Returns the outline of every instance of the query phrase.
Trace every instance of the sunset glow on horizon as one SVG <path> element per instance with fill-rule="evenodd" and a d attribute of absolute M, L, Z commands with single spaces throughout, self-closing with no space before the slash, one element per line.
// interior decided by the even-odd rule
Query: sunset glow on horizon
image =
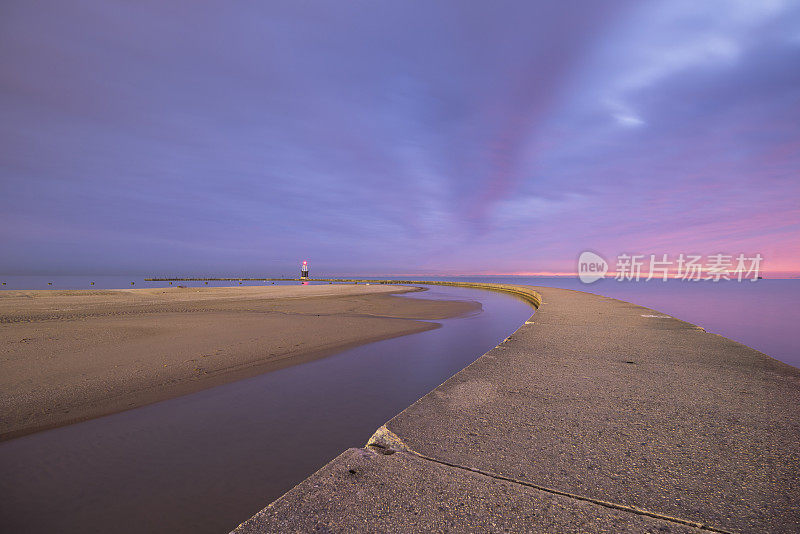
<path fill-rule="evenodd" d="M 620 254 L 762 254 L 765 276 L 800 277 L 800 4 L 786 1 L 711 1 L 585 2 L 580 9 L 549 3 L 466 4 L 461 2 L 210 4 L 199 10 L 193 2 L 85 2 L 6 2 L 0 20 L 0 141 L 0 238 L 4 244 L 0 273 L 57 274 L 95 273 L 266 274 L 296 271 L 297 258 L 309 257 L 318 274 L 396 273 L 574 275 L 578 253 L 596 249 L 610 261 Z"/>

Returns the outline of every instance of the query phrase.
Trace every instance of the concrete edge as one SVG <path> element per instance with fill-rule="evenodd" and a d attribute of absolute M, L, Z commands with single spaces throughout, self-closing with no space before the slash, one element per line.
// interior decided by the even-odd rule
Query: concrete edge
<path fill-rule="evenodd" d="M 328 282 L 326 281 L 361 283 L 370 283 L 390 285 L 438 285 L 470 288 L 501 292 L 510 294 L 522 299 L 533 307 L 534 311 L 542 304 L 542 295 L 530 287 L 508 284 L 435 281 L 389 280 L 354 279 L 314 279 L 314 281 Z M 405 411 L 405 409 L 399 412 L 375 431 L 363 448 L 370 451 L 381 454 L 393 454 L 397 452 L 405 452 L 423 458 L 427 458 L 412 450 L 395 434 L 387 427 L 390 421 Z M 530 318 L 499 344 L 477 358 L 475 362 L 501 345 L 522 328 L 531 323 Z M 286 492 L 268 504 L 264 509 L 268 509 L 276 502 L 295 490 L 303 481 L 301 481 Z M 462 368 L 423 396 L 428 395 L 442 384 L 463 370 Z M 312 477 L 319 471 L 325 468 L 324 465 L 304 480 Z M 289 279 L 293 281 L 300 281 L 300 279 Z M 422 397 L 416 401 L 412 405 L 419 401 Z"/>

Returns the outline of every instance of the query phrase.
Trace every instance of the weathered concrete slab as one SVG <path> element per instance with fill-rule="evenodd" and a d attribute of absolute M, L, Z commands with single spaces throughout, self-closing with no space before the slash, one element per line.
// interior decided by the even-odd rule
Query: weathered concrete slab
<path fill-rule="evenodd" d="M 729 530 L 773 532 L 800 531 L 800 371 L 747 347 L 646 308 L 598 296 L 566 290 L 538 288 L 544 300 L 533 319 L 508 339 L 385 425 L 410 449 L 420 454 L 574 494 L 640 508 Z"/>
<path fill-rule="evenodd" d="M 372 449 L 405 451 L 387 456 L 349 451 L 256 516 L 241 531 L 248 532 L 324 529 L 335 531 L 477 531 L 658 531 L 697 525 L 709 530 L 752 532 L 800 532 L 800 371 L 740 344 L 645 308 L 588 293 L 537 287 L 544 299 L 534 318 L 504 342 L 387 423 L 370 442 Z M 442 504 L 453 499 L 465 501 L 460 512 Z M 342 474 L 341 469 L 350 464 L 357 473 L 349 478 Z"/>
<path fill-rule="evenodd" d="M 703 532 L 688 526 L 561 496 L 472 472 L 431 462 L 407 453 L 384 455 L 363 449 L 350 449 L 238 528 L 236 533 L 289 532 L 622 532 L 653 532 L 666 533 Z"/>

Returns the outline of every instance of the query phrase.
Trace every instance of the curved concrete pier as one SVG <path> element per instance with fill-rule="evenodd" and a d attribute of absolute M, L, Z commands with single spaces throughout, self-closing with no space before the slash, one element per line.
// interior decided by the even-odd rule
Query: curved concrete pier
<path fill-rule="evenodd" d="M 588 293 L 541 287 L 505 286 L 542 299 L 536 315 L 502 343 L 385 424 L 363 449 L 349 449 L 235 530 L 240 533 L 271 532 L 451 531 L 530 532 L 800 532 L 800 371 L 748 347 L 647 308 Z"/>

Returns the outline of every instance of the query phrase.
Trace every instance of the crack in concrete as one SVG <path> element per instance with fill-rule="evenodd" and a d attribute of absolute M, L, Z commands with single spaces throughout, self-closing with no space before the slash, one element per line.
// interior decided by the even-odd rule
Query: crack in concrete
<path fill-rule="evenodd" d="M 385 455 L 404 453 L 412 455 L 424 460 L 454 468 L 472 472 L 496 479 L 520 485 L 548 493 L 562 496 L 577 500 L 588 502 L 604 507 L 650 517 L 700 529 L 705 531 L 726 534 L 734 534 L 733 532 L 695 521 L 666 515 L 629 505 L 626 505 L 571 493 L 494 473 L 476 468 L 453 463 L 427 456 L 411 449 L 405 443 L 384 424 L 370 438 L 364 448 Z"/>

